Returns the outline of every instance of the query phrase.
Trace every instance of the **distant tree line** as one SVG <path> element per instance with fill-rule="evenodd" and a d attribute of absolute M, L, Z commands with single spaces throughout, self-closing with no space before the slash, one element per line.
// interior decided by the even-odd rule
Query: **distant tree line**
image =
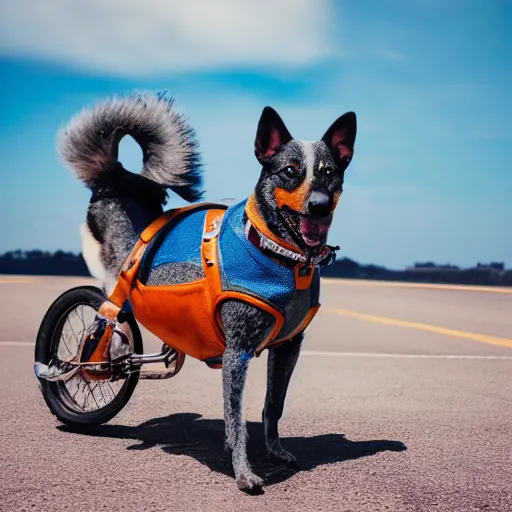
<path fill-rule="evenodd" d="M 422 263 L 417 263 L 403 270 L 391 270 L 384 267 L 372 264 L 364 265 L 348 258 L 337 259 L 331 266 L 325 267 L 322 271 L 323 277 L 382 280 L 393 281 L 405 281 L 429 283 L 446 284 L 486 285 L 499 286 L 512 286 L 512 269 L 505 269 L 504 263 L 494 262 L 487 264 L 478 263 L 475 267 L 463 269 L 453 265 L 440 265 L 432 262 Z"/>
<path fill-rule="evenodd" d="M 17 250 L 4 253 L 0 257 L 0 274 L 46 275 L 91 276 L 81 254 L 77 254 L 62 251 L 50 252 L 38 250 L 32 250 L 26 251 Z"/>
<path fill-rule="evenodd" d="M 432 262 L 418 263 L 403 270 L 391 270 L 379 265 L 369 264 L 365 265 L 345 257 L 336 260 L 332 265 L 322 268 L 321 272 L 324 277 L 397 281 L 405 281 L 431 283 L 462 284 L 504 286 L 512 286 L 512 269 L 506 269 L 504 264 L 500 262 L 492 262 L 488 264 L 479 263 L 473 268 L 462 269 L 453 265 L 440 265 Z M 0 255 L 0 274 L 47 275 L 90 276 L 89 272 L 81 253 L 59 251 L 53 252 L 34 250 L 27 251 L 15 250 Z"/>

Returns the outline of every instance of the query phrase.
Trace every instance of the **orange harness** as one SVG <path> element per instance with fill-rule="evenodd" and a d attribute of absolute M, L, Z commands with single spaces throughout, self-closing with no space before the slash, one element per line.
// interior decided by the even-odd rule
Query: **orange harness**
<path fill-rule="evenodd" d="M 284 322 L 283 314 L 266 301 L 240 292 L 222 290 L 218 256 L 218 242 L 219 226 L 226 211 L 215 205 L 207 211 L 201 246 L 201 258 L 204 275 L 202 279 L 188 283 L 168 285 L 146 285 L 140 282 L 137 277 L 143 255 L 148 245 L 157 233 L 180 213 L 199 207 L 205 207 L 205 203 L 168 211 L 145 228 L 123 266 L 113 291 L 108 297 L 110 304 L 106 302 L 99 312 L 112 319 L 114 313 L 112 303 L 121 309 L 128 299 L 136 319 L 151 332 L 171 347 L 199 360 L 204 361 L 221 356 L 226 346 L 220 318 L 220 305 L 227 300 L 234 299 L 248 303 L 272 315 L 275 320 L 272 330 L 256 350 L 255 355 L 259 356 L 264 349 L 286 341 L 277 337 Z M 298 327 L 285 338 L 290 339 L 308 326 L 320 307 L 319 305 L 311 307 Z M 307 289 L 311 284 L 313 272 L 305 276 L 301 276 L 298 271 L 302 264 L 297 264 L 294 272 L 297 289 Z M 221 367 L 220 362 L 211 367 Z"/>

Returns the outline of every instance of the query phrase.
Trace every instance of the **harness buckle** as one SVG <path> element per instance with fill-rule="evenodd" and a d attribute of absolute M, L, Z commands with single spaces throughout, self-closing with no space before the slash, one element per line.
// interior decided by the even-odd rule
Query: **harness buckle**
<path fill-rule="evenodd" d="M 203 237 L 204 242 L 205 241 L 209 241 L 216 237 L 219 233 L 220 232 L 221 222 L 219 219 L 219 217 L 215 217 L 212 222 L 210 227 L 205 225 Z M 207 229 L 211 227 L 214 229 L 209 230 Z"/>

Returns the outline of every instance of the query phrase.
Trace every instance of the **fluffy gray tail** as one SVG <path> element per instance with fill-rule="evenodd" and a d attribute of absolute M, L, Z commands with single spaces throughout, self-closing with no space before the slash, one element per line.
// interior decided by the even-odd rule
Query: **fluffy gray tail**
<path fill-rule="evenodd" d="M 93 108 L 85 109 L 71 120 L 59 135 L 59 153 L 65 165 L 73 171 L 91 189 L 117 167 L 119 142 L 125 134 L 132 136 L 141 147 L 143 154 L 143 167 L 140 174 L 174 191 L 186 200 L 194 201 L 202 197 L 201 184 L 201 163 L 194 131 L 187 123 L 184 117 L 173 109 L 174 99 L 161 94 L 157 95 L 147 93 L 106 100 Z"/>

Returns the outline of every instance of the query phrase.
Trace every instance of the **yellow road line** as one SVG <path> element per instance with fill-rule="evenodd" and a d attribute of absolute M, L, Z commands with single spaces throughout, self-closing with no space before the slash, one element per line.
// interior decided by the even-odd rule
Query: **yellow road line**
<path fill-rule="evenodd" d="M 463 291 L 484 292 L 507 294 L 512 294 L 512 287 L 496 287 L 486 286 L 464 285 L 437 284 L 405 282 L 385 281 L 381 281 L 357 279 L 350 279 L 322 278 L 322 282 L 326 284 L 334 284 L 343 285 L 347 284 L 373 286 L 403 287 L 406 288 L 419 288 L 443 290 Z"/>
<path fill-rule="evenodd" d="M 426 331 L 448 336 L 468 339 L 482 343 L 505 347 L 512 348 L 512 339 L 497 337 L 442 327 L 434 325 L 397 319 L 392 318 L 360 313 L 353 311 L 340 308 L 329 308 L 327 307 L 323 310 L 333 313 L 361 320 L 377 323 Z"/>

